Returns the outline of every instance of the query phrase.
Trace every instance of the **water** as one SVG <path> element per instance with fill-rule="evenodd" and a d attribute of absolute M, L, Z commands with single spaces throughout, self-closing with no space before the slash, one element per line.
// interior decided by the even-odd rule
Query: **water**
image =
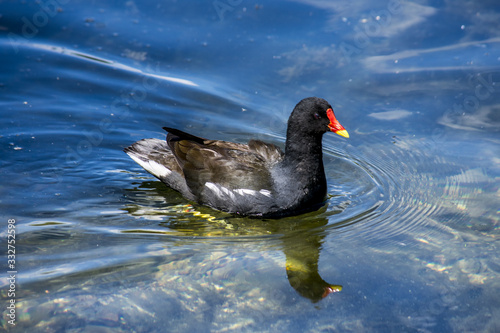
<path fill-rule="evenodd" d="M 89 2 L 60 0 L 40 3 L 7 1 L 0 2 L 1 170 L 0 174 L 1 246 L 7 256 L 8 220 L 16 228 L 15 296 L 9 296 L 8 257 L 2 256 L 2 330 L 40 332 L 215 332 L 239 331 L 280 332 L 321 332 L 340 331 L 391 332 L 500 331 L 500 296 L 499 215 L 500 139 L 500 8 L 495 2 L 421 3 L 393 0 L 376 4 L 365 1 L 348 2 L 291 1 L 257 4 L 244 1 Z M 324 159 L 329 188 L 328 204 L 317 212 L 275 221 L 239 218 L 192 204 L 151 177 L 121 151 L 124 147 L 141 138 L 165 138 L 161 126 L 172 126 L 204 137 L 242 142 L 254 137 L 283 146 L 286 121 L 295 103 L 307 96 L 321 96 L 332 102 L 338 118 L 350 133 L 350 140 L 330 134 L 324 136 Z M 16 302 L 15 326 L 11 325 L 7 307 L 12 299 Z M 325 285 L 341 290 L 322 299 Z"/>

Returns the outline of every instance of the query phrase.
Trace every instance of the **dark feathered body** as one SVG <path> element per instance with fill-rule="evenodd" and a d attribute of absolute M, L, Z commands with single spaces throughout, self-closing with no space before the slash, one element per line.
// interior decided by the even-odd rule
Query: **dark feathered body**
<path fill-rule="evenodd" d="M 288 127 L 285 154 L 278 146 L 253 139 L 247 144 L 205 139 L 171 128 L 164 128 L 168 133 L 166 141 L 155 139 L 143 139 L 125 148 L 125 152 L 145 169 L 170 187 L 178 191 L 186 198 L 222 211 L 243 215 L 265 217 L 278 217 L 296 214 L 316 209 L 324 202 L 327 187 L 322 158 L 322 136 L 328 129 L 330 121 L 325 111 L 332 108 L 326 101 L 316 98 L 308 98 L 298 104 L 290 117 Z"/>

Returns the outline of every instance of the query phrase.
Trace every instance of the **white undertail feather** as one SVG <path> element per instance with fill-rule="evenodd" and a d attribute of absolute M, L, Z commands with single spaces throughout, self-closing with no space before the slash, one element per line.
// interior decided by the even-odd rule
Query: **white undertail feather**
<path fill-rule="evenodd" d="M 131 153 L 128 153 L 129 156 L 142 167 L 147 171 L 155 176 L 159 178 L 165 178 L 169 176 L 172 172 L 171 170 L 160 164 L 152 160 L 149 160 L 145 161 L 136 156 Z"/>

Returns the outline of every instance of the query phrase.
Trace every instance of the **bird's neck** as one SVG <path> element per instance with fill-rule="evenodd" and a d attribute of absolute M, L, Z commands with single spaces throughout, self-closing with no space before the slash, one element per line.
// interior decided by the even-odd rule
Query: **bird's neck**
<path fill-rule="evenodd" d="M 285 156 L 286 164 L 295 166 L 296 165 L 302 165 L 311 168 L 311 172 L 323 171 L 322 148 L 322 135 L 311 135 L 297 134 L 296 132 L 288 131 L 285 149 Z"/>
<path fill-rule="evenodd" d="M 299 136 L 292 133 L 288 133 L 285 149 L 285 157 L 283 161 L 283 170 L 285 175 L 288 175 L 290 181 L 298 183 L 287 185 L 292 188 L 296 187 L 299 193 L 305 192 L 309 193 L 307 199 L 313 202 L 321 202 L 326 194 L 327 188 L 326 178 L 323 164 L 322 141 L 322 136 L 317 137 L 305 137 L 303 134 Z"/>
<path fill-rule="evenodd" d="M 279 168 L 277 169 L 280 173 L 280 179 L 284 179 L 283 183 L 279 184 L 286 196 L 284 199 L 291 208 L 294 204 L 298 207 L 311 207 L 324 201 L 327 190 L 327 185 L 322 156 L 322 137 L 304 137 L 304 135 L 297 136 L 291 133 L 288 133 L 285 149 L 285 156 Z"/>

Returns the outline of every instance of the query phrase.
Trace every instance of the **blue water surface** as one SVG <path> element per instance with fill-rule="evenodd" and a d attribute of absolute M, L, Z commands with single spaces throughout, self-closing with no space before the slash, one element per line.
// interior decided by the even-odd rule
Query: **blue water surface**
<path fill-rule="evenodd" d="M 36 1 L 0 1 L 0 208 L 2 259 L 0 281 L 2 301 L 1 330 L 16 332 L 496 332 L 500 330 L 500 5 L 495 1 L 459 2 L 387 0 L 383 2 L 299 0 L 265 2 L 233 1 L 117 1 L 43 0 Z M 140 138 L 166 138 L 162 126 L 174 127 L 204 137 L 245 143 L 252 137 L 284 146 L 287 117 L 297 102 L 308 96 L 324 97 L 333 105 L 338 119 L 350 133 L 349 140 L 328 133 L 323 137 L 324 161 L 328 184 L 328 201 L 320 211 L 280 220 L 259 220 L 232 216 L 191 203 L 147 173 L 121 150 Z M 8 242 L 15 229 L 15 263 L 8 261 Z M 323 298 L 325 284 L 338 291 Z M 15 301 L 15 312 L 7 307 Z"/>

